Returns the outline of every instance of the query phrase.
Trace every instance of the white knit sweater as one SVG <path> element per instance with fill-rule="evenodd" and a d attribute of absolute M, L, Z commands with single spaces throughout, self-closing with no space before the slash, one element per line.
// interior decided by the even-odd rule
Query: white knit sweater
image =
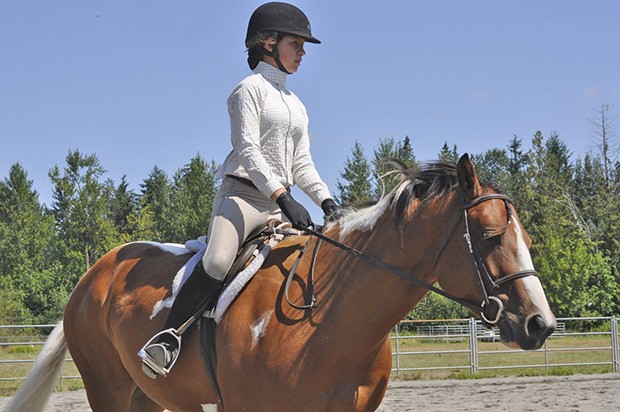
<path fill-rule="evenodd" d="M 287 74 L 264 62 L 259 62 L 253 74 L 241 81 L 228 98 L 228 108 L 231 125 L 231 139 L 233 148 L 220 168 L 220 176 L 231 174 L 251 180 L 263 194 L 269 197 L 278 189 L 296 184 L 319 206 L 323 200 L 331 197 L 327 186 L 320 177 L 313 163 L 309 149 L 308 119 L 305 107 L 297 97 L 285 87 Z"/>

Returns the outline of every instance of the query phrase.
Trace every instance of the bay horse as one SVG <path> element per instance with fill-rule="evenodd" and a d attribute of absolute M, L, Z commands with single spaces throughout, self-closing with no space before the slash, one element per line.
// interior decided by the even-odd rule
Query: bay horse
<path fill-rule="evenodd" d="M 155 304 L 170 295 L 172 277 L 189 258 L 188 254 L 172 254 L 167 248 L 149 243 L 133 243 L 120 246 L 105 254 L 79 281 L 66 307 L 63 321 L 56 327 L 9 410 L 33 411 L 42 409 L 57 379 L 57 373 L 44 374 L 62 364 L 67 346 L 82 377 L 92 411 L 104 411 L 270 411 L 371 411 L 378 408 L 386 390 L 391 370 L 390 331 L 419 302 L 434 282 L 439 282 L 443 294 L 463 304 L 486 323 L 498 326 L 504 344 L 525 349 L 538 349 L 557 325 L 528 252 L 531 242 L 508 198 L 492 186 L 480 183 L 468 155 L 463 155 L 456 166 L 436 163 L 415 172 L 403 170 L 403 181 L 374 205 L 346 214 L 321 234 L 326 240 L 314 260 L 314 288 L 317 305 L 311 309 L 298 309 L 284 300 L 285 279 L 308 235 L 284 238 L 269 254 L 262 267 L 222 317 L 216 332 L 217 366 L 214 379 L 206 373 L 201 357 L 201 341 L 196 327 L 187 331 L 179 359 L 167 377 L 148 378 L 142 371 L 137 352 L 152 335 L 160 330 L 168 312 L 164 310 L 150 319 Z M 308 300 L 308 277 L 312 257 L 306 254 L 298 265 L 288 294 L 293 304 L 302 305 Z"/>

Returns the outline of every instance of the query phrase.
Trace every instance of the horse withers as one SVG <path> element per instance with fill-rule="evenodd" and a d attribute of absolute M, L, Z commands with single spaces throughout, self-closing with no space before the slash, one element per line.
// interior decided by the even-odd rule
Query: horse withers
<path fill-rule="evenodd" d="M 149 378 L 142 373 L 138 350 L 164 324 L 167 309 L 150 318 L 155 305 L 169 296 L 173 277 L 192 255 L 149 243 L 133 243 L 117 247 L 101 258 L 81 279 L 66 306 L 64 320 L 54 331 L 9 410 L 41 411 L 58 375 L 43 373 L 61 362 L 67 346 L 80 372 L 92 411 L 242 411 L 372 411 L 380 406 L 391 373 L 390 331 L 438 281 L 444 295 L 463 304 L 485 323 L 498 326 L 503 343 L 525 349 L 539 349 L 556 324 L 529 255 L 530 241 L 509 198 L 479 181 L 467 154 L 456 165 L 432 164 L 417 172 L 402 169 L 402 183 L 372 206 L 351 212 L 327 227 L 318 253 L 304 253 L 288 289 L 285 280 L 308 236 L 286 237 L 271 252 L 260 270 L 224 314 L 216 329 L 217 366 L 213 377 L 203 367 L 201 341 L 196 327 L 183 334 L 183 348 L 176 364 L 167 377 Z M 299 309 L 313 295 L 317 303 L 313 308 Z M 308 275 L 313 260 L 314 286 L 309 287 Z M 317 248 L 317 239 L 312 239 L 309 249 Z"/>

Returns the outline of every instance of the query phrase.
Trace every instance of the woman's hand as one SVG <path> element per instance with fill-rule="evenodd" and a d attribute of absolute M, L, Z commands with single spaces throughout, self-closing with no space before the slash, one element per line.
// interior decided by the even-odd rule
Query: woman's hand
<path fill-rule="evenodd" d="M 324 213 L 325 217 L 325 221 L 332 222 L 342 217 L 342 208 L 340 205 L 336 204 L 334 200 L 329 198 L 322 201 L 321 207 Z"/>
<path fill-rule="evenodd" d="M 306 209 L 301 204 L 294 200 L 292 196 L 286 190 L 277 197 L 276 202 L 282 211 L 282 212 L 288 219 L 295 229 L 305 229 L 313 225 L 310 215 Z"/>

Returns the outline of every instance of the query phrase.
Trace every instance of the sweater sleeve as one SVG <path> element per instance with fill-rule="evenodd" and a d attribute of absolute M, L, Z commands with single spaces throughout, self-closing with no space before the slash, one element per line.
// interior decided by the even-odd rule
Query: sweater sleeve
<path fill-rule="evenodd" d="M 260 131 L 260 116 L 262 103 L 264 98 L 259 87 L 254 84 L 242 82 L 232 93 L 227 101 L 231 125 L 231 140 L 233 149 L 237 154 L 240 163 L 248 174 L 252 181 L 262 193 L 269 197 L 277 190 L 284 187 L 272 170 L 261 152 Z"/>

